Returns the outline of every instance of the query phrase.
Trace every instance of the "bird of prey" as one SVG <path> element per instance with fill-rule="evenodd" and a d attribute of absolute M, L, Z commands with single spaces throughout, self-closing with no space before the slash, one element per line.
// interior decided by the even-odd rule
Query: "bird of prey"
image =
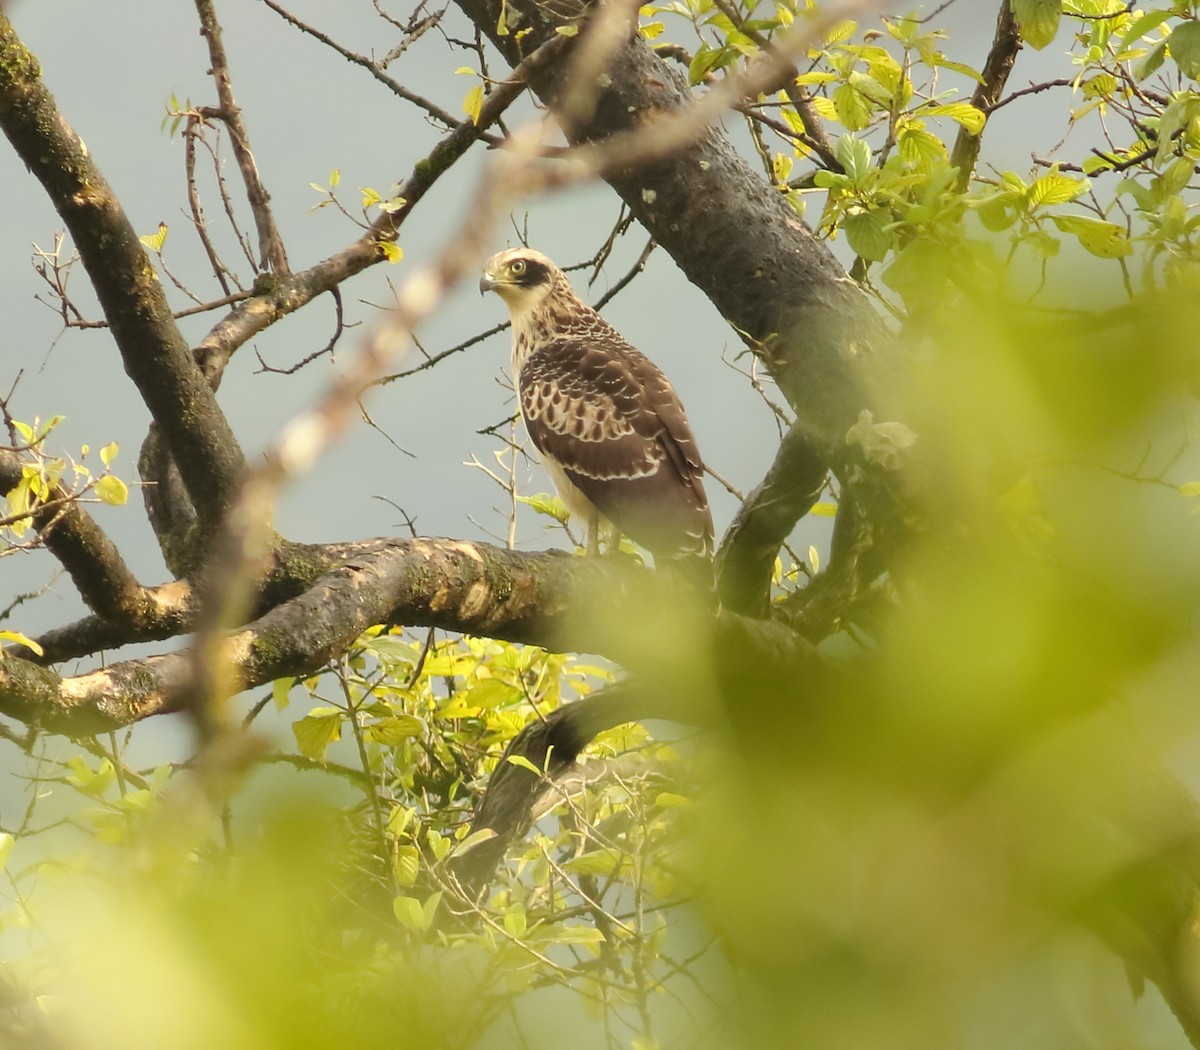
<path fill-rule="evenodd" d="M 589 552 L 596 552 L 601 518 L 649 550 L 658 562 L 680 563 L 693 578 L 705 573 L 711 582 L 712 521 L 702 482 L 703 464 L 679 397 L 660 369 L 633 347 L 608 322 L 575 295 L 563 271 L 542 253 L 524 247 L 500 252 L 487 261 L 480 283 L 481 292 L 494 291 L 507 303 L 512 319 L 512 377 L 525 425 L 567 510 L 587 523 Z"/>

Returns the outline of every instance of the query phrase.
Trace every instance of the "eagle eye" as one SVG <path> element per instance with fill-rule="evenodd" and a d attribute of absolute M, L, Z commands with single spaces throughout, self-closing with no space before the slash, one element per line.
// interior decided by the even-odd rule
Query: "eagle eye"
<path fill-rule="evenodd" d="M 527 269 L 527 265 L 525 261 L 521 259 L 517 259 L 512 262 L 511 267 L 511 271 L 514 275 L 519 277 L 523 275 Z"/>

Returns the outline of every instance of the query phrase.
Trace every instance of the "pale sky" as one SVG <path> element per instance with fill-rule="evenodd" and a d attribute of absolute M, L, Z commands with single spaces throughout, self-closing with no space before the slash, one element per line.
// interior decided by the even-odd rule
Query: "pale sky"
<path fill-rule="evenodd" d="M 184 212 L 183 147 L 160 128 L 169 96 L 208 105 L 216 100 L 192 3 L 141 0 L 99 4 L 76 0 L 15 0 L 6 7 L 18 31 L 42 62 L 46 82 L 121 199 L 139 233 L 169 223 L 166 265 L 205 298 L 219 295 Z M 359 186 L 387 192 L 436 141 L 438 132 L 365 73 L 289 27 L 257 0 L 218 0 L 233 83 L 294 269 L 302 269 L 345 246 L 358 231 L 332 208 L 310 211 L 321 199 L 309 183 L 326 183 L 333 168 L 341 169 L 340 193 L 354 210 Z M 462 464 L 474 454 L 489 464 L 499 443 L 474 431 L 505 418 L 514 409 L 498 379 L 507 371 L 507 333 L 414 378 L 376 391 L 367 402 L 373 418 L 410 457 L 367 426 L 356 427 L 282 502 L 278 525 L 294 540 L 344 540 L 404 533 L 400 514 L 376 496 L 393 500 L 415 516 L 421 533 L 485 539 L 505 531 L 501 491 L 481 473 Z M 18 418 L 67 416 L 54 438 L 67 453 L 118 441 L 117 473 L 131 483 L 148 417 L 105 331 L 59 333 L 59 318 L 33 297 L 43 289 L 29 262 L 33 243 L 48 249 L 62 225 L 37 184 L 6 145 L 0 148 L 0 305 L 6 320 L 0 339 L 0 386 L 7 392 L 18 368 L 25 370 L 11 405 Z M 774 452 L 777 431 L 770 412 L 721 358 L 738 354 L 742 346 L 709 303 L 658 250 L 645 276 L 615 299 L 606 315 L 636 345 L 661 364 L 682 395 L 706 461 L 736 486 L 748 491 L 761 478 Z M 331 366 L 322 360 L 293 377 L 256 373 L 255 347 L 274 365 L 286 366 L 325 344 L 333 328 L 333 305 L 327 296 L 241 349 L 228 370 L 219 397 L 250 457 L 323 387 Z M 374 324 L 380 312 L 359 302 L 386 303 L 389 279 L 397 280 L 440 249 L 461 223 L 488 154 L 478 145 L 421 204 L 402 232 L 403 263 L 371 269 L 344 287 L 348 319 Z M 600 185 L 527 204 L 531 243 L 565 265 L 590 257 L 618 214 L 616 195 Z M 478 60 L 430 33 L 390 69 L 396 78 L 456 114 L 474 79 L 452 71 Z M 366 0 L 332 4 L 300 0 L 291 7 L 355 50 L 384 52 L 397 41 Z M 504 319 L 501 302 L 480 297 L 469 280 L 419 333 L 426 349 L 434 353 Z M 127 508 L 95 511 L 144 583 L 159 583 L 166 575 L 136 493 Z M 980 65 L 994 26 L 995 0 L 959 0 L 941 19 L 955 29 L 947 51 Z M 22 606 L 6 625 L 33 634 L 84 612 L 67 580 L 49 596 Z M 1030 111 L 1011 107 L 991 131 L 990 150 L 1021 171 L 1028 168 Z M 40 584 L 53 570 L 52 558 L 6 558 L 0 600 Z M 580 293 L 592 300 L 623 275 L 646 241 L 635 226 L 591 291 L 574 275 Z M 521 547 L 562 546 L 561 533 L 544 533 L 541 519 L 524 509 L 518 534 Z M 236 262 L 207 170 L 201 176 L 207 214 L 231 263 Z M 1025 83 L 1035 65 L 1060 60 L 1067 40 L 1040 55 L 1022 54 L 1012 83 Z M 719 535 L 737 507 L 716 481 L 707 483 Z M 827 543 L 828 518 L 800 524 L 798 549 Z M 98 316 L 81 266 L 69 286 L 85 316 Z M 519 485 L 527 494 L 551 488 L 540 467 L 521 468 Z M 222 313 L 182 321 L 187 338 L 197 342 Z M 1061 121 L 1065 99 L 1047 97 L 1037 106 Z M 364 328 L 347 332 L 340 352 L 351 354 Z M 226 168 L 231 191 L 240 198 L 236 167 Z M 500 231 L 493 247 L 516 242 L 510 229 Z M 450 33 L 467 35 L 451 11 Z M 172 289 L 177 309 L 192 304 Z"/>

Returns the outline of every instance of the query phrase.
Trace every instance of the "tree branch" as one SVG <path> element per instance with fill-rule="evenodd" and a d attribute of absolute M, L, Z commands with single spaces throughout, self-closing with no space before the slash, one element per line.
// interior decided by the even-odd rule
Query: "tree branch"
<path fill-rule="evenodd" d="M 39 180 L 71 232 L 109 322 L 126 370 L 164 433 L 193 503 L 206 521 L 218 519 L 234 492 L 244 464 L 242 451 L 174 320 L 162 288 L 132 225 L 80 139 L 63 118 L 42 81 L 39 64 L 17 36 L 7 17 L 0 11 L 0 126 L 25 164 Z"/>
<path fill-rule="evenodd" d="M 412 171 L 397 193 L 406 202 L 392 212 L 382 213 L 363 236 L 340 252 L 297 274 L 259 277 L 254 296 L 239 305 L 209 332 L 195 349 L 202 368 L 210 380 L 217 383 L 226 363 L 237 349 L 255 335 L 352 276 L 386 258 L 379 242 L 395 240 L 407 216 L 437 181 L 503 114 L 527 86 L 527 78 L 554 61 L 569 40 L 559 35 L 537 49 L 485 98 L 477 123 L 465 119 L 437 143 L 431 152 L 415 164 Z"/>
<path fill-rule="evenodd" d="M 260 254 L 259 263 L 265 270 L 268 266 L 277 273 L 287 273 L 288 265 L 285 250 L 270 208 L 270 197 L 263 184 L 251 151 L 249 137 L 233 94 L 227 57 L 224 49 L 221 29 L 212 0 L 194 0 L 201 25 L 201 34 L 207 41 L 211 64 L 209 72 L 216 84 L 220 107 L 214 112 L 229 130 L 231 147 L 243 179 L 258 235 Z"/>
<path fill-rule="evenodd" d="M 973 94 L 971 104 L 988 115 L 995 109 L 1010 75 L 1021 46 L 1018 28 L 1010 0 L 1001 0 L 993 42 L 983 69 L 982 77 Z M 958 168 L 957 189 L 963 193 L 968 187 L 977 161 L 983 134 L 972 134 L 965 127 L 960 127 L 951 155 L 951 164 Z"/>
<path fill-rule="evenodd" d="M 452 860 L 452 869 L 469 889 L 477 892 L 490 878 L 509 845 L 528 830 L 534 808 L 560 778 L 572 770 L 581 751 L 599 734 L 623 723 L 651 718 L 693 723 L 704 719 L 704 710 L 686 702 L 688 698 L 660 689 L 646 689 L 635 679 L 625 679 L 593 695 L 562 706 L 526 726 L 510 742 L 491 777 L 481 803 L 470 825 L 470 834 L 489 829 L 495 836 L 481 839 Z M 539 777 L 523 764 L 512 763 L 511 758 L 523 758 L 543 773 Z"/>
<path fill-rule="evenodd" d="M 803 428 L 794 425 L 785 437 L 766 476 L 744 501 L 722 541 L 716 557 L 715 569 L 722 605 L 731 611 L 757 617 L 765 616 L 769 608 L 770 585 L 775 559 L 797 521 L 813 507 L 823 489 L 828 467 L 824 457 Z"/>
<path fill-rule="evenodd" d="M 50 492 L 49 505 L 40 505 L 32 514 L 33 525 L 47 547 L 65 568 L 85 602 L 102 618 L 127 624 L 136 623 L 153 614 L 156 606 L 152 593 L 140 585 L 126 564 L 115 544 L 71 495 L 56 485 Z M 22 462 L 14 452 L 0 449 L 0 492 L 11 492 L 22 480 Z"/>
<path fill-rule="evenodd" d="M 660 576 L 625 560 L 577 558 L 557 553 L 523 553 L 485 544 L 446 539 L 373 540 L 339 550 L 346 560 L 291 600 L 280 603 L 243 628 L 223 636 L 218 655 L 228 671 L 230 691 L 252 688 L 285 676 L 309 675 L 346 650 L 365 629 L 378 623 L 436 627 L 566 651 L 598 652 L 638 671 L 668 691 L 693 673 L 694 653 L 669 639 L 705 639 L 702 623 L 709 622 L 713 649 L 766 668 L 817 660 L 812 649 L 788 630 L 724 614 L 714 622 L 696 618 L 685 594 L 674 591 Z M 127 661 L 75 677 L 60 677 L 10 648 L 0 654 L 0 713 L 55 732 L 85 736 L 180 708 L 193 685 L 190 652 L 178 652 Z M 659 625 L 657 631 L 628 631 L 627 609 L 643 609 L 647 622 Z M 189 627 L 191 600 L 183 594 L 179 603 L 190 611 L 182 626 Z M 742 671 L 730 666 L 728 673 L 736 678 Z"/>
<path fill-rule="evenodd" d="M 305 34 L 325 45 L 348 61 L 363 68 L 400 98 L 421 108 L 431 117 L 449 128 L 456 128 L 461 123 L 456 117 L 427 99 L 410 91 L 386 73 L 380 64 L 339 44 L 326 34 L 300 19 L 273 0 L 259 0 L 286 22 Z"/>
<path fill-rule="evenodd" d="M 715 4 L 739 31 L 753 41 L 777 63 L 785 81 L 782 88 L 804 125 L 805 133 L 796 137 L 816 153 L 825 167 L 836 172 L 844 173 L 843 166 L 837 158 L 834 145 L 829 139 L 820 116 L 807 96 L 796 83 L 799 71 L 793 62 L 774 45 L 772 41 L 756 30 L 747 28 L 746 20 L 729 0 L 714 0 Z"/>

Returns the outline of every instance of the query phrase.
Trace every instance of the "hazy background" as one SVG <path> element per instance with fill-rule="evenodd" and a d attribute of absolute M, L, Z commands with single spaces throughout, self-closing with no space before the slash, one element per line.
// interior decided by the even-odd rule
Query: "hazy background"
<path fill-rule="evenodd" d="M 182 139 L 161 128 L 169 98 L 215 104 L 206 51 L 191 2 L 16 0 L 5 7 L 20 35 L 38 57 L 62 113 L 84 139 L 141 234 L 171 226 L 163 255 L 172 271 L 204 299 L 220 296 L 185 212 Z M 418 110 L 254 0 L 218 2 L 234 86 L 293 269 L 301 270 L 347 245 L 359 231 L 332 207 L 312 211 L 333 168 L 341 169 L 340 197 L 356 213 L 360 186 L 386 194 L 440 138 Z M 506 388 L 508 335 L 504 332 L 424 373 L 372 392 L 367 409 L 402 451 L 368 426 L 358 426 L 283 498 L 279 530 L 297 541 L 345 540 L 405 532 L 402 515 L 377 495 L 402 506 L 422 533 L 494 540 L 506 530 L 503 493 L 479 471 L 462 465 L 474 454 L 490 465 L 499 440 L 475 433 L 515 410 Z M 22 374 L 9 408 L 20 419 L 66 415 L 51 444 L 69 455 L 116 440 L 122 448 L 114 469 L 130 483 L 149 418 L 105 330 L 61 332 L 59 316 L 34 298 L 46 290 L 29 262 L 34 243 L 48 250 L 62 224 L 37 184 L 5 144 L 0 150 L 0 392 Z M 708 464 L 745 492 L 760 480 L 778 443 L 774 416 L 727 363 L 741 346 L 707 299 L 683 279 L 665 252 L 655 251 L 645 274 L 611 303 L 605 314 L 631 341 L 661 364 L 681 393 Z M 335 326 L 332 300 L 326 296 L 242 348 L 226 372 L 219 398 L 251 460 L 293 413 L 316 398 L 331 373 L 326 358 L 291 376 L 257 373 L 256 349 L 272 366 L 286 367 L 325 344 Z M 402 229 L 403 262 L 378 266 L 342 286 L 348 322 L 376 323 L 394 282 L 437 253 L 462 225 L 488 157 L 478 145 L 431 191 Z M 618 215 L 619 201 L 605 185 L 528 202 L 512 215 L 534 244 L 565 265 L 590 257 Z M 474 79 L 452 71 L 478 61 L 433 31 L 389 69 L 393 77 L 456 114 Z M 366 1 L 338 4 L 299 0 L 290 9 L 357 52 L 383 54 L 399 39 Z M 434 354 L 504 319 L 503 305 L 467 281 L 418 333 L 425 349 Z M 1031 121 L 1041 109 L 1061 128 L 1066 101 L 1057 93 L 1002 110 L 985 138 L 994 164 L 1028 170 Z M 161 582 L 166 574 L 135 490 L 126 508 L 94 508 L 143 582 Z M 994 27 L 995 1 L 959 0 L 937 18 L 952 31 L 945 50 L 959 60 L 981 66 Z M 22 605 L 4 625 L 33 634 L 85 613 L 68 580 L 45 595 Z M 38 589 L 57 567 L 45 552 L 0 561 L 0 608 L 17 594 Z M 581 272 L 572 276 L 578 290 L 592 301 L 624 274 L 647 240 L 635 225 L 590 291 Z M 228 265 L 239 261 L 201 152 L 199 181 L 209 222 Z M 522 548 L 561 545 L 565 539 L 524 508 L 517 537 Z M 1017 87 L 1062 58 L 1063 40 L 1040 55 L 1023 52 L 1011 83 Z M 712 479 L 707 485 L 719 534 L 729 524 L 737 503 Z M 70 283 L 74 301 L 89 319 L 100 317 L 81 265 Z M 825 546 L 829 519 L 811 519 L 798 529 L 799 550 Z M 224 313 L 220 310 L 180 322 L 194 345 Z M 519 484 L 526 494 L 550 489 L 541 468 L 522 465 Z M 449 36 L 472 35 L 453 7 L 442 25 Z M 969 98 L 970 82 L 949 73 L 938 86 Z M 229 161 L 225 178 L 239 206 L 243 196 L 236 167 Z M 351 354 L 365 327 L 346 332 L 338 351 Z M 498 232 L 495 248 L 518 241 L 511 226 Z M 395 17 L 407 18 L 409 5 L 387 5 Z M 177 310 L 192 304 L 169 287 Z M 812 197 L 808 217 L 819 216 L 820 197 Z"/>

